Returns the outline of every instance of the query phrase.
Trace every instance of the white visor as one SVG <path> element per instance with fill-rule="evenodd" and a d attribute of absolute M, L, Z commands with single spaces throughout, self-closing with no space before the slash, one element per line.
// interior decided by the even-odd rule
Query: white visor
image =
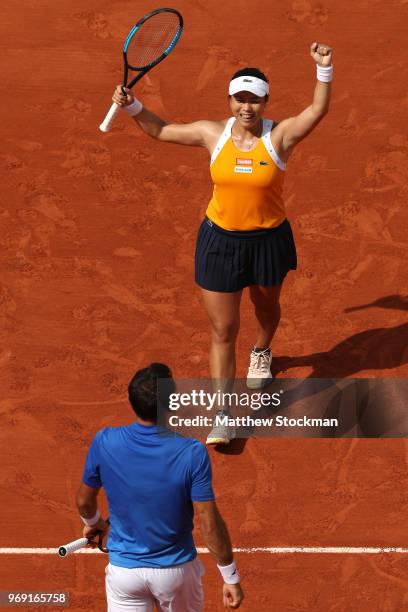
<path fill-rule="evenodd" d="M 260 97 L 263 97 L 269 94 L 269 84 L 262 80 L 256 77 L 250 76 L 242 76 L 232 80 L 229 85 L 229 95 L 233 95 L 241 91 L 248 91 Z"/>

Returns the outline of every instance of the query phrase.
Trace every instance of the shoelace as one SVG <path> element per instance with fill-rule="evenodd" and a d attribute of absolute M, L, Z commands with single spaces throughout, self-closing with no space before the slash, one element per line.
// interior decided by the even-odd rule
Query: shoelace
<path fill-rule="evenodd" d="M 269 362 L 269 355 L 270 355 L 269 351 L 265 351 L 256 353 L 252 352 L 251 357 L 250 370 L 256 370 L 264 372 L 268 372 L 270 367 Z"/>

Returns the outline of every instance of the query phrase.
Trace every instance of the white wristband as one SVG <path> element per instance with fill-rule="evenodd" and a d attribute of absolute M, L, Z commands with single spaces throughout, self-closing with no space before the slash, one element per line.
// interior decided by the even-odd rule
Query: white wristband
<path fill-rule="evenodd" d="M 126 106 L 123 107 L 126 112 L 131 116 L 135 116 L 141 112 L 143 108 L 142 104 L 138 99 L 134 98 L 134 100 L 130 105 Z"/>
<path fill-rule="evenodd" d="M 223 578 L 225 584 L 238 584 L 240 581 L 240 577 L 234 560 L 230 565 L 226 566 L 221 566 L 217 564 L 217 566 Z"/>
<path fill-rule="evenodd" d="M 317 80 L 327 83 L 332 81 L 333 77 L 333 65 L 327 66 L 328 67 L 321 66 L 317 63 Z"/>
<path fill-rule="evenodd" d="M 80 517 L 85 525 L 89 526 L 93 526 L 94 525 L 98 522 L 100 518 L 100 514 L 99 510 L 97 510 L 95 515 L 94 516 L 90 518 Z"/>

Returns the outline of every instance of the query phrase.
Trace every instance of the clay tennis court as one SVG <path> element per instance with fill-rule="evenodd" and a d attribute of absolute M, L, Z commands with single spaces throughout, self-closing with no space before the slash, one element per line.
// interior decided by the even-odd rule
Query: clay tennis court
<path fill-rule="evenodd" d="M 73 610 L 104 610 L 104 556 L 80 554 L 63 559 L 35 552 L 21 554 L 21 548 L 52 548 L 81 536 L 81 526 L 74 502 L 88 444 L 98 428 L 128 423 L 133 419 L 126 400 L 126 386 L 134 370 L 156 360 L 168 362 L 177 378 L 208 376 L 209 329 L 193 274 L 194 238 L 211 193 L 208 154 L 203 150 L 159 144 L 138 132 L 127 117 L 119 119 L 109 135 L 97 129 L 109 106 L 113 88 L 121 79 L 121 46 L 131 24 L 158 4 L 67 0 L 20 3 L 4 0 L 0 27 L 3 53 L 1 148 L 2 175 L 0 312 L 1 316 L 1 549 L 12 548 L 13 554 L 1 554 L 0 590 L 67 591 Z M 146 107 L 176 122 L 228 117 L 227 84 L 234 71 L 248 64 L 264 69 L 270 78 L 271 98 L 267 116 L 278 120 L 301 111 L 311 101 L 316 72 L 308 50 L 314 39 L 334 46 L 335 73 L 331 111 L 313 135 L 298 147 L 288 165 L 284 196 L 297 243 L 300 268 L 289 276 L 282 293 L 283 318 L 274 342 L 274 367 L 278 376 L 408 377 L 407 269 L 408 119 L 407 0 L 341 2 L 305 0 L 266 2 L 177 0 L 186 23 L 182 39 L 170 58 L 142 80 L 137 90 Z M 252 439 L 236 454 L 211 451 L 218 500 L 231 532 L 234 546 L 247 550 L 236 554 L 246 595 L 242 611 L 400 612 L 408 607 L 408 555 L 403 553 L 303 553 L 249 552 L 252 547 L 406 547 L 408 441 L 403 439 Z M 255 325 L 245 296 L 238 350 L 238 375 L 245 376 Z M 208 554 L 200 555 L 205 567 L 206 611 L 221 611 L 221 578 Z"/>

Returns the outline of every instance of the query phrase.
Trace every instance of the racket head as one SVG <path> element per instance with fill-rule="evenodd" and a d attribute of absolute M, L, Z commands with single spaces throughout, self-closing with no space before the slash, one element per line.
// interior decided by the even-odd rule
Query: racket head
<path fill-rule="evenodd" d="M 126 38 L 123 49 L 125 68 L 145 73 L 156 65 L 161 61 L 173 50 L 181 35 L 183 27 L 183 20 L 182 16 L 176 9 L 168 8 L 161 8 L 150 12 L 140 19 L 133 27 Z"/>

